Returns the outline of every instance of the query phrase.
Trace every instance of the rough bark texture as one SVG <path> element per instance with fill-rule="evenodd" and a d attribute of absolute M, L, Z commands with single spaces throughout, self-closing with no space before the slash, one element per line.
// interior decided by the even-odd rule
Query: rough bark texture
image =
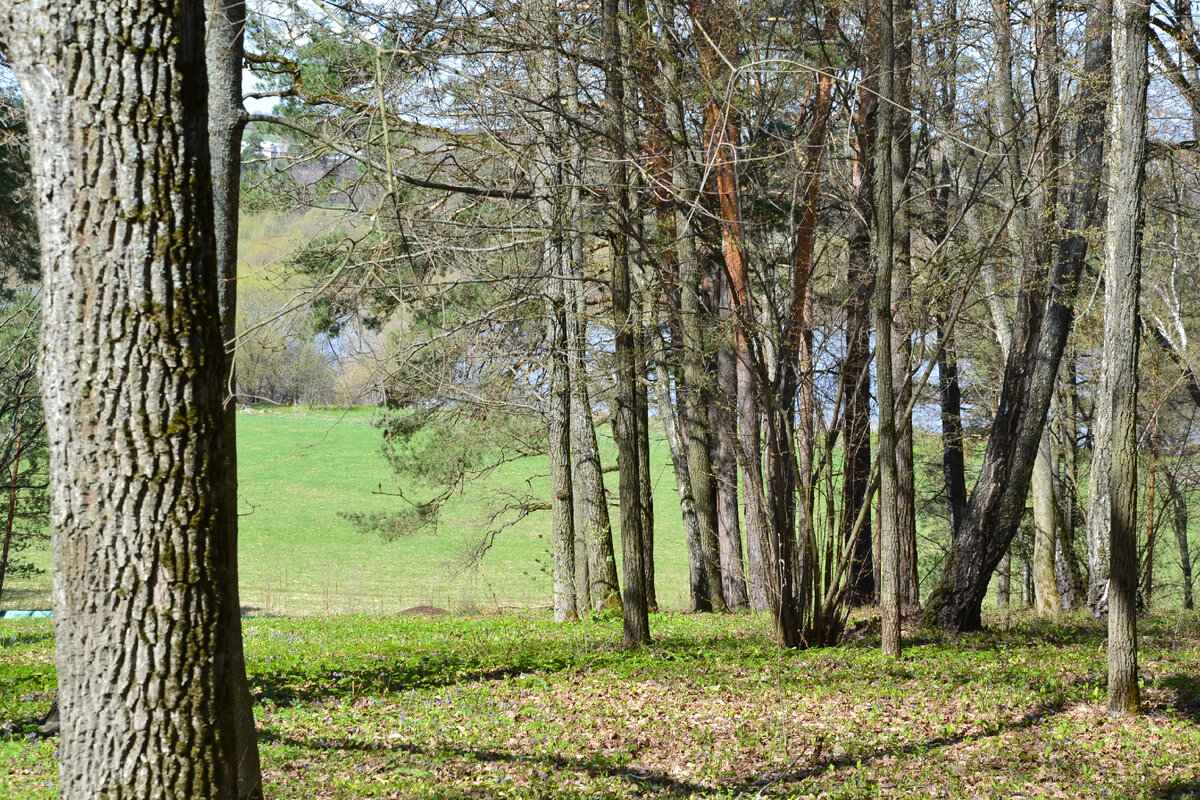
<path fill-rule="evenodd" d="M 684 403 L 684 415 L 688 432 L 687 457 L 700 536 L 702 566 L 705 573 L 705 586 L 708 591 L 707 604 L 713 611 L 722 612 L 727 610 L 722 579 L 716 513 L 716 481 L 710 454 L 712 433 L 709 411 L 709 399 L 711 395 L 711 378 L 707 373 L 703 334 L 703 309 L 700 297 L 701 270 L 693 251 L 684 253 L 680 260 L 680 295 L 682 343 L 680 358 L 684 380 L 687 387 Z"/>
<path fill-rule="evenodd" d="M 650 641 L 641 502 L 641 479 L 636 398 L 638 373 L 635 339 L 639 317 L 632 308 L 629 251 L 631 237 L 630 201 L 626 165 L 623 60 L 622 5 L 620 0 L 605 0 L 603 8 L 605 31 L 605 85 L 610 143 L 617 150 L 612 172 L 613 216 L 611 288 L 614 332 L 614 355 L 617 387 L 613 422 L 614 436 L 617 443 L 624 589 L 623 604 L 624 642 L 627 647 L 638 647 Z"/>
<path fill-rule="evenodd" d="M 234 702 L 226 676 L 232 664 L 224 639 L 231 618 L 224 539 L 229 532 L 223 403 L 226 368 L 221 332 L 207 129 L 203 3 L 66 3 L 41 0 L 0 7 L 0 34 L 21 84 L 29 117 L 45 290 L 42 383 L 50 447 L 54 541 L 56 653 L 62 722 L 59 791 L 64 798 L 223 798 L 237 797 Z"/>
<path fill-rule="evenodd" d="M 1079 501 L 1078 458 L 1077 454 L 1078 398 L 1076 383 L 1076 355 L 1070 352 L 1060 372 L 1059 431 L 1058 439 L 1061 476 L 1057 484 L 1061 519 L 1055 564 L 1060 597 L 1065 610 L 1075 610 L 1084 603 L 1086 592 L 1086 583 L 1081 573 L 1076 548 L 1076 531 L 1080 526 L 1082 518 Z"/>
<path fill-rule="evenodd" d="M 749 607 L 749 600 L 744 562 L 738 502 L 738 478 L 736 454 L 736 436 L 737 368 L 734 354 L 729 342 L 722 341 L 717 352 L 716 383 L 710 417 L 713 424 L 713 467 L 717 483 L 717 521 L 722 581 L 727 607 L 732 610 Z M 721 320 L 728 320 L 732 312 L 727 281 L 722 274 L 710 276 L 718 290 L 717 310 Z"/>
<path fill-rule="evenodd" d="M 1033 499 L 1034 541 L 1032 568 L 1036 611 L 1043 614 L 1059 614 L 1062 608 L 1055 568 L 1056 549 L 1059 542 L 1059 530 L 1061 521 L 1055 491 L 1055 476 L 1056 464 L 1053 454 L 1050 432 L 1048 427 L 1043 433 L 1042 440 L 1033 470 L 1031 489 Z"/>
<path fill-rule="evenodd" d="M 892 157 L 894 256 L 891 321 L 892 373 L 894 388 L 894 408 L 906 410 L 912 395 L 911 363 L 912 353 L 912 294 L 909 173 L 911 165 L 912 123 L 908 110 L 911 106 L 912 34 L 912 0 L 901 0 L 895 8 L 895 36 L 893 80 L 894 96 L 891 151 Z M 905 609 L 915 609 L 919 604 L 919 583 L 917 569 L 916 505 L 912 415 L 901 412 L 895 419 L 896 501 L 899 548 L 900 602 Z"/>
<path fill-rule="evenodd" d="M 865 87 L 859 94 L 855 126 L 854 196 L 856 208 L 849 244 L 848 291 L 846 306 L 846 345 L 842 368 L 843 477 L 840 534 L 845 546 L 854 549 L 850 569 L 848 599 L 853 604 L 874 603 L 876 589 L 870 531 L 872 527 L 869 513 L 852 541 L 855 523 L 863 506 L 867 504 L 871 469 L 870 430 L 870 304 L 874 279 L 870 248 L 870 229 L 873 219 L 873 164 L 875 118 L 877 103 L 874 91 Z"/>
<path fill-rule="evenodd" d="M 1143 560 L 1142 581 L 1140 604 L 1142 608 L 1149 608 L 1152 602 L 1154 583 L 1155 543 L 1157 530 L 1155 513 L 1157 465 L 1157 455 L 1151 434 L 1148 471 L 1146 483 L 1146 534 L 1145 555 Z"/>
<path fill-rule="evenodd" d="M 237 299 L 237 248 L 239 224 L 241 173 L 241 146 L 246 117 L 242 102 L 242 76 L 245 18 L 245 0 L 206 0 L 206 58 L 209 82 L 208 117 L 214 210 L 214 225 L 219 281 L 222 337 L 228 350 L 230 372 L 224 384 L 229 390 L 236 385 L 232 348 L 236 333 Z M 261 770 L 254 713 L 244 661 L 238 574 L 238 480 L 236 438 L 236 400 L 227 396 L 224 409 L 225 427 L 223 474 L 226 482 L 227 528 L 222 544 L 227 607 L 233 611 L 221 620 L 229 667 L 224 676 L 234 699 L 237 724 L 237 755 L 238 797 L 244 800 L 260 800 L 263 796 Z"/>
<path fill-rule="evenodd" d="M 655 576 L 653 483 L 651 474 L 648 389 L 647 380 L 648 355 L 647 348 L 646 309 L 644 305 L 637 321 L 638 332 L 635 336 L 635 353 L 637 376 L 635 387 L 635 418 L 638 426 L 637 433 L 642 549 L 644 583 L 648 612 L 658 613 Z"/>
<path fill-rule="evenodd" d="M 586 547 L 592 609 L 603 614 L 620 611 L 621 602 L 610 517 L 586 375 L 587 339 L 585 333 L 587 315 L 586 300 L 582 286 L 582 241 L 576 236 L 572 241 L 569 280 L 565 282 L 568 294 L 573 299 L 573 310 L 568 327 L 571 381 L 571 439 L 573 475 L 573 488 L 576 500 L 576 535 L 583 539 Z"/>
<path fill-rule="evenodd" d="M 1089 6 L 1086 47 L 1083 114 L 1076 130 L 1073 187 L 1067 206 L 1067 233 L 1059 242 L 1050 275 L 1027 275 L 1018 294 L 1017 313 L 997 414 L 992 426 L 979 477 L 970 498 L 960 533 L 949 553 L 941 580 L 930 596 L 924 623 L 953 632 L 979 629 L 981 605 L 991 575 L 1012 542 L 1022 518 L 1031 475 L 1059 365 L 1073 319 L 1074 301 L 1087 250 L 1086 232 L 1097 222 L 1097 195 L 1102 167 L 1104 84 L 1097 80 L 1107 71 L 1108 53 L 1104 9 Z"/>
<path fill-rule="evenodd" d="M 947 511 L 950 523 L 952 540 L 956 538 L 965 510 L 967 499 L 965 476 L 964 444 L 962 422 L 961 390 L 959 381 L 957 353 L 953 336 L 947 334 L 943 317 L 939 317 L 937 333 L 940 344 L 938 365 L 941 418 L 943 479 L 947 500 Z"/>
<path fill-rule="evenodd" d="M 1034 38 L 1035 55 L 1034 80 L 1036 90 L 1037 130 L 1038 145 L 1033 152 L 1029 168 L 1034 185 L 1030 202 L 1030 219 L 1033 256 L 1042 264 L 1050 264 L 1055 255 L 1051 246 L 1057 212 L 1058 152 L 1057 119 L 1059 86 L 1057 40 L 1057 13 L 1053 2 L 1038 2 L 1035 7 Z M 1053 446 L 1051 425 L 1043 427 L 1031 478 L 1034 507 L 1034 541 L 1032 565 L 1036 609 L 1041 613 L 1057 614 L 1062 610 L 1054 566 L 1060 523 L 1055 489 L 1057 466 Z"/>
<path fill-rule="evenodd" d="M 1139 327 L 1138 318 L 1141 264 L 1148 70 L 1148 6 L 1131 0 L 1114 0 L 1112 44 L 1113 61 L 1112 96 L 1109 118 L 1109 181 L 1112 186 L 1107 217 L 1103 366 L 1097 398 L 1096 437 L 1092 474 L 1099 490 L 1089 494 L 1089 528 L 1107 529 L 1110 546 L 1108 640 L 1109 713 L 1115 716 L 1139 712 L 1140 703 L 1137 670 L 1136 602 L 1138 575 L 1137 541 L 1137 455 L 1136 418 Z"/>
<path fill-rule="evenodd" d="M 879 89 L 881 101 L 877 119 L 876 165 L 876 280 L 873 309 L 876 334 L 876 380 L 878 398 L 880 565 L 881 644 L 884 655 L 899 657 L 901 653 L 900 610 L 900 535 L 897 502 L 895 399 L 892 370 L 892 280 L 894 245 L 894 184 L 892 144 L 895 94 L 894 0 L 880 0 L 880 72 Z"/>
<path fill-rule="evenodd" d="M 547 340 L 550 364 L 550 391 L 548 417 L 548 434 L 551 486 L 553 600 L 554 618 L 558 623 L 577 619 L 575 576 L 575 538 L 570 440 L 570 385 L 567 349 L 567 327 L 564 290 L 559 276 L 551 274 L 546 306 Z M 544 262 L 555 273 L 561 260 L 556 248 L 547 246 Z"/>

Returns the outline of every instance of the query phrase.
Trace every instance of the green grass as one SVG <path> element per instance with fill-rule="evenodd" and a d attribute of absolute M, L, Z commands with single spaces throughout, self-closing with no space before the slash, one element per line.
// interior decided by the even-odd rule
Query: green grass
<path fill-rule="evenodd" d="M 436 527 L 390 543 L 357 529 L 340 514 L 395 509 L 404 501 L 385 493 L 395 491 L 390 470 L 381 455 L 371 410 L 327 411 L 288 407 L 243 411 L 238 414 L 240 517 L 239 569 L 243 605 L 258 614 L 321 614 L 371 611 L 390 614 L 417 605 L 432 605 L 458 611 L 546 605 L 551 598 L 548 512 L 538 512 L 502 532 L 477 567 L 464 571 L 466 555 L 490 527 L 488 519 L 506 491 L 549 494 L 546 459 L 532 458 L 509 463 L 450 502 Z M 657 442 L 653 451 L 656 483 L 656 570 L 659 601 L 667 608 L 683 608 L 687 601 L 686 562 L 674 480 L 665 446 Z M 6 586 L 0 608 L 50 608 L 49 572 L 30 579 L 13 581 Z M 34 554 L 42 566 L 49 567 L 49 552 Z M 605 464 L 616 459 L 608 452 Z M 611 490 L 616 476 L 608 475 Z"/>
<path fill-rule="evenodd" d="M 380 440 L 369 409 L 311 411 L 303 407 L 268 407 L 238 412 L 241 528 L 240 572 L 243 603 L 258 614 L 392 613 L 420 604 L 458 610 L 540 606 L 550 603 L 549 513 L 540 511 L 502 532 L 477 568 L 463 572 L 464 557 L 489 528 L 489 517 L 506 492 L 549 496 L 546 459 L 531 458 L 509 463 L 450 502 L 437 527 L 391 543 L 358 531 L 340 513 L 399 509 L 390 470 L 379 452 Z M 665 608 L 679 610 L 687 605 L 687 567 L 674 477 L 665 443 L 656 435 L 651 449 L 655 484 L 656 570 L 658 597 Z M 923 596 L 941 572 L 941 544 L 946 543 L 945 522 L 931 516 L 940 509 L 931 502 L 917 519 Z M 50 608 L 49 572 L 38 577 L 7 581 L 0 608 Z M 1160 534 L 1157 608 L 1178 606 L 1178 558 L 1168 531 Z M 936 496 L 937 465 L 922 465 L 917 494 L 923 498 Z M 613 447 L 604 430 L 600 431 L 605 465 L 616 463 Z M 928 461 L 938 455 L 932 438 L 919 451 L 919 460 Z M 1019 569 L 1014 561 L 1013 598 L 1020 603 Z M 49 567 L 49 552 L 33 553 L 40 565 Z M 616 475 L 605 475 L 610 490 L 615 490 Z M 986 604 L 995 604 L 991 591 Z"/>
<path fill-rule="evenodd" d="M 1145 716 L 1113 722 L 1104 715 L 1104 624 L 1079 618 L 1045 621 L 1020 614 L 989 617 L 990 631 L 949 641 L 910 635 L 904 661 L 885 660 L 870 635 L 823 651 L 781 651 L 769 643 L 769 621 L 758 614 L 717 617 L 664 614 L 652 618 L 654 645 L 637 653 L 622 651 L 618 621 L 554 625 L 543 611 L 456 618 L 370 615 L 246 620 L 246 646 L 269 798 L 668 797 L 1195 797 L 1200 788 L 1200 616 L 1193 614 L 1141 622 Z M 30 800 L 55 796 L 55 741 L 31 737 L 32 720 L 47 707 L 54 682 L 49 621 L 0 621 L 0 769 L 0 797 Z"/>
<path fill-rule="evenodd" d="M 489 529 L 488 517 L 502 501 L 496 490 L 548 491 L 545 459 L 525 459 L 508 464 L 448 504 L 436 527 L 390 543 L 356 529 L 339 513 L 380 511 L 397 508 L 403 501 L 387 494 L 395 489 L 389 468 L 379 453 L 379 438 L 369 410 L 311 412 L 296 408 L 239 414 L 240 501 L 242 506 L 240 556 L 243 603 L 268 614 L 339 613 L 362 611 L 394 612 L 420 604 L 459 610 L 548 605 L 551 595 L 548 512 L 537 513 L 500 533 L 478 567 L 463 573 L 466 554 Z M 669 607 L 682 607 L 686 600 L 686 562 L 678 516 L 666 511 L 657 522 L 656 564 L 660 597 Z M 658 482 L 656 500 L 664 508 L 672 502 L 673 480 L 669 474 Z M 665 447 L 655 461 L 666 462 Z"/>

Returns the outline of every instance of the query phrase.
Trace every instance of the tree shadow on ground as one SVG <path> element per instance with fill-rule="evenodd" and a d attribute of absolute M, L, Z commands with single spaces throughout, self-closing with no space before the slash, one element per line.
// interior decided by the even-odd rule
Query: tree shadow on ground
<path fill-rule="evenodd" d="M 1200 724 L 1200 676 L 1181 673 L 1157 681 L 1159 685 L 1172 690 L 1176 693 L 1176 700 L 1175 707 L 1178 713 L 1188 718 L 1194 723 Z"/>
<path fill-rule="evenodd" d="M 798 783 L 834 770 L 863 766 L 874 762 L 998 736 L 1011 731 L 1029 728 L 1062 711 L 1065 705 L 1062 701 L 1040 705 L 1016 720 L 996 725 L 986 731 L 934 737 L 917 742 L 869 752 L 855 752 L 823 759 L 819 749 L 809 755 L 809 763 L 802 768 L 764 772 L 745 781 L 720 784 L 713 786 L 677 778 L 663 771 L 627 762 L 627 757 L 611 759 L 600 756 L 589 758 L 574 758 L 547 753 L 530 754 L 489 748 L 442 745 L 431 747 L 406 743 L 381 743 L 349 740 L 311 739 L 288 736 L 277 736 L 264 731 L 259 731 L 259 740 L 266 743 L 280 743 L 303 749 L 353 751 L 382 754 L 400 752 L 431 759 L 439 756 L 474 760 L 480 763 L 536 764 L 565 771 L 580 772 L 590 775 L 622 778 L 637 786 L 640 793 L 655 792 L 657 796 L 685 797 L 710 796 L 715 792 L 757 796 L 771 786 Z M 1169 796 L 1191 797 L 1185 794 Z"/>
<path fill-rule="evenodd" d="M 1200 798 L 1200 782 L 1196 781 L 1174 781 L 1163 786 L 1156 796 L 1165 800 L 1190 800 Z"/>
<path fill-rule="evenodd" d="M 592 670 L 619 667 L 634 657 L 642 669 L 655 664 L 669 670 L 668 664 L 703 663 L 736 663 L 742 667 L 775 665 L 779 662 L 780 649 L 764 638 L 757 652 L 746 639 L 732 636 L 692 637 L 681 636 L 658 639 L 651 646 L 632 653 L 607 643 L 584 647 L 541 648 L 533 644 L 506 654 L 490 653 L 483 658 L 436 652 L 416 653 L 409 652 L 390 658 L 385 656 L 356 666 L 320 670 L 274 669 L 264 662 L 248 663 L 250 690 L 260 692 L 262 697 L 281 703 L 308 702 L 366 692 L 392 693 L 418 689 L 435 689 L 467 683 L 503 680 L 523 675 L 549 675 L 572 669 Z"/>

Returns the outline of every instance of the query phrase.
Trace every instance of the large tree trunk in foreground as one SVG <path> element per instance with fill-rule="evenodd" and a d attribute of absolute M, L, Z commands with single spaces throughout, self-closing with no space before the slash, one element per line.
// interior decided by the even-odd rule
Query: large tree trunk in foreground
<path fill-rule="evenodd" d="M 56 654 L 62 723 L 59 790 L 62 797 L 221 799 L 237 797 L 235 700 L 227 677 L 233 667 L 225 639 L 238 609 L 229 605 L 226 537 L 230 531 L 223 404 L 226 368 L 221 331 L 208 143 L 203 3 L 69 3 L 38 0 L 0 8 L 0 35 L 21 84 L 29 117 L 45 290 L 42 383 L 50 447 L 54 541 Z"/>
<path fill-rule="evenodd" d="M 1059 243 L 1049 276 L 1031 275 L 1018 295 L 1018 311 L 996 419 L 993 423 L 978 480 L 970 498 L 960 534 L 950 550 L 941 580 L 929 599 L 924 623 L 953 632 L 979 629 L 982 603 L 990 578 L 1018 530 L 1057 371 L 1073 319 L 1074 300 L 1087 251 L 1086 231 L 1097 223 L 1097 195 L 1102 169 L 1104 82 L 1108 64 L 1108 44 L 1105 9 L 1089 5 L 1084 68 L 1084 105 L 1076 133 L 1073 187 L 1068 203 L 1067 234 Z"/>
<path fill-rule="evenodd" d="M 708 596 L 702 600 L 713 612 L 725 612 L 726 606 L 721 574 L 720 551 L 717 530 L 716 505 L 717 490 L 711 457 L 711 420 L 709 412 L 712 379 L 707 373 L 703 332 L 704 322 L 700 291 L 701 272 L 694 248 L 689 248 L 680 254 L 680 326 L 683 340 L 680 357 L 684 382 L 687 388 L 683 403 L 688 439 L 686 452 L 700 536 L 700 552 Z"/>
<path fill-rule="evenodd" d="M 225 382 L 226 387 L 236 387 L 232 349 L 236 335 L 237 259 L 241 178 L 241 145 L 246 116 L 242 102 L 242 75 L 245 21 L 244 0 L 207 0 L 206 55 L 209 80 L 209 126 L 215 236 L 219 281 L 222 336 L 228 350 L 230 375 Z M 223 445 L 227 529 L 223 538 L 226 602 L 231 612 L 222 621 L 222 637 L 230 665 L 224 676 L 235 705 L 238 796 L 242 800 L 260 800 L 263 795 L 256 726 L 244 660 L 238 574 L 238 480 L 236 438 L 236 403 L 234 398 L 227 398 L 224 410 L 225 431 Z"/>
<path fill-rule="evenodd" d="M 1131 0 L 1114 0 L 1112 46 L 1113 60 L 1112 101 L 1109 118 L 1109 181 L 1112 186 L 1107 219 L 1103 366 L 1097 398 L 1096 439 L 1091 476 L 1097 491 L 1089 492 L 1089 529 L 1108 530 L 1110 543 L 1108 643 L 1109 713 L 1115 716 L 1139 712 L 1140 702 L 1137 672 L 1136 602 L 1138 575 L 1137 541 L 1137 454 L 1136 409 L 1138 387 L 1139 301 L 1141 264 L 1148 70 L 1148 6 Z"/>

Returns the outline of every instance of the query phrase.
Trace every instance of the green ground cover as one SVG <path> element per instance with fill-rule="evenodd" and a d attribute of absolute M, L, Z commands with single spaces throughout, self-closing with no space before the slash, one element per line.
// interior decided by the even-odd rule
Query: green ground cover
<path fill-rule="evenodd" d="M 1104 716 L 1104 624 L 1078 618 L 1046 621 L 1019 614 L 989 616 L 990 631 L 953 640 L 910 638 L 903 662 L 879 656 L 877 637 L 864 635 L 836 648 L 784 652 L 769 644 L 769 621 L 763 616 L 655 615 L 653 646 L 638 652 L 622 651 L 617 621 L 555 626 L 542 611 L 498 615 L 421 617 L 388 615 L 247 619 L 246 644 L 269 797 L 300 799 L 546 797 L 968 797 L 1177 798 L 1200 796 L 1200 615 L 1157 617 L 1142 622 L 1142 668 L 1147 714 L 1131 721 L 1111 721 Z M 0 797 L 27 800 L 54 797 L 56 740 L 32 736 L 34 718 L 48 706 L 54 680 L 50 621 L 0 621 Z"/>

